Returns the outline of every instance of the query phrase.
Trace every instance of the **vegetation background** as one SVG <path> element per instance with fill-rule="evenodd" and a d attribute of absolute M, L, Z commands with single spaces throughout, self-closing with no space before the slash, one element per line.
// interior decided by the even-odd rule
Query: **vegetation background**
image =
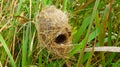
<path fill-rule="evenodd" d="M 0 0 L 0 62 L 3 67 L 5 66 L 10 67 L 120 67 L 120 53 L 104 52 L 94 52 L 93 50 L 90 52 L 84 52 L 85 47 L 90 47 L 94 48 L 94 46 L 120 46 L 120 0 Z M 77 44 L 78 45 L 73 45 L 74 48 L 69 55 L 69 59 L 59 59 L 53 60 L 51 59 L 51 55 L 48 51 L 44 50 L 37 46 L 38 43 L 37 34 L 35 26 L 36 16 L 42 9 L 50 5 L 54 5 L 59 9 L 63 11 L 68 13 L 69 18 L 69 22 L 73 28 L 72 30 L 73 40 L 73 44 Z M 78 54 L 77 50 L 78 51 L 80 52 Z"/>

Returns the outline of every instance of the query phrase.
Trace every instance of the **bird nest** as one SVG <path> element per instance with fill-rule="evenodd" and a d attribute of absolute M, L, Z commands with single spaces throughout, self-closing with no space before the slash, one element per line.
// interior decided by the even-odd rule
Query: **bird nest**
<path fill-rule="evenodd" d="M 59 9 L 58 9 L 54 6 L 51 6 L 47 7 L 41 11 L 38 15 L 36 21 L 37 19 L 37 23 L 36 26 L 38 32 L 38 36 L 39 42 L 41 47 L 46 48 L 47 48 L 48 51 L 56 56 L 63 57 L 61 58 L 68 56 L 69 51 L 70 53 L 71 47 L 70 47 L 72 40 L 71 31 L 71 27 L 68 23 L 68 18 L 66 14 Z"/>

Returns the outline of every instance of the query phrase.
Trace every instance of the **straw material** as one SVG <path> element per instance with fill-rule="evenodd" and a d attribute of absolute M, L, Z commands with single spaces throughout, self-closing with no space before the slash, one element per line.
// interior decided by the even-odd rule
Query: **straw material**
<path fill-rule="evenodd" d="M 67 56 L 71 49 L 72 48 L 68 46 L 71 44 L 72 40 L 71 31 L 71 27 L 68 23 L 68 18 L 66 14 L 59 9 L 58 9 L 54 6 L 50 6 L 44 9 L 38 14 L 37 18 L 37 22 L 36 27 L 37 27 L 38 35 L 39 42 L 41 47 L 46 48 L 52 53 L 56 56 L 62 57 L 63 58 L 67 57 Z"/>

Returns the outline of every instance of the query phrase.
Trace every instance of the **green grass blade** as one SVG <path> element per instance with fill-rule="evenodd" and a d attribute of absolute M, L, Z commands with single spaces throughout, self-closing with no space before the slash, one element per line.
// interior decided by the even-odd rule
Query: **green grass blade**
<path fill-rule="evenodd" d="M 106 62 L 106 65 L 109 65 L 111 62 L 112 64 L 112 62 L 118 53 L 112 53 L 110 57 L 109 55 L 109 61 Z M 116 47 L 119 40 L 120 32 L 119 30 L 118 35 L 116 39 L 115 45 Z M 115 61 L 115 64 L 119 64 L 117 62 L 120 61 L 120 59 L 116 62 Z M 112 66 L 114 67 L 114 65 Z"/>
<path fill-rule="evenodd" d="M 46 0 L 42 0 L 42 6 L 43 8 L 46 7 Z"/>
<path fill-rule="evenodd" d="M 82 25 L 81 26 L 78 30 L 74 37 L 73 43 L 77 43 L 78 42 L 80 37 L 83 33 L 85 31 L 86 31 L 87 26 L 88 28 L 89 22 L 90 16 L 88 17 L 84 20 Z"/>
<path fill-rule="evenodd" d="M 44 8 L 48 5 L 49 5 L 51 1 L 49 0 L 42 0 L 42 7 Z"/>
<path fill-rule="evenodd" d="M 28 31 L 29 27 L 28 26 L 26 32 L 24 29 L 23 32 L 23 39 L 22 52 L 22 67 L 26 66 L 27 61 L 26 57 L 27 59 L 27 50 L 28 38 Z"/>
<path fill-rule="evenodd" d="M 92 15 L 89 21 L 90 24 L 89 25 L 86 36 L 85 37 L 83 40 L 82 49 L 80 52 L 79 58 L 77 63 L 77 67 L 82 65 L 81 64 L 81 63 L 83 55 L 83 51 L 87 42 L 87 40 L 89 36 L 90 31 L 92 26 L 93 21 L 96 14 L 97 10 L 100 0 L 96 0 L 95 5 L 93 10 Z"/>
<path fill-rule="evenodd" d="M 69 57 L 71 57 L 76 53 L 77 53 L 78 50 L 82 48 L 81 43 L 82 45 L 82 42 L 79 44 L 74 45 L 73 50 L 70 52 Z"/>
<path fill-rule="evenodd" d="M 22 12 L 20 12 L 22 5 L 22 4 L 24 1 L 25 0 L 20 0 L 19 4 L 18 2 L 18 7 L 16 11 L 15 15 L 18 15 Z"/>
<path fill-rule="evenodd" d="M 86 67 L 90 67 L 91 65 L 92 57 L 94 53 L 94 47 L 93 45 L 92 50 L 89 55 L 89 58 L 86 64 Z"/>
<path fill-rule="evenodd" d="M 112 37 L 111 39 L 112 35 L 112 29 L 111 20 L 110 18 L 110 22 L 108 24 L 108 46 L 112 46 Z"/>
<path fill-rule="evenodd" d="M 40 49 L 39 58 L 38 56 L 39 60 L 39 67 L 43 66 L 42 65 L 42 52 L 43 54 L 42 49 L 41 47 Z"/>
<path fill-rule="evenodd" d="M 99 40 L 100 46 L 104 46 L 105 32 L 107 21 L 108 16 L 110 8 L 109 9 L 110 5 L 108 4 L 105 9 L 104 12 L 104 14 L 101 21 L 102 22 L 101 27 L 100 35 L 99 36 Z M 104 52 L 101 52 L 100 54 L 102 61 L 101 60 L 103 67 L 106 67 L 105 59 Z M 109 40 L 108 43 L 111 44 L 111 35 L 109 35 L 108 40 Z M 111 33 L 110 31 L 109 34 Z"/>
<path fill-rule="evenodd" d="M 120 59 L 119 59 L 111 66 L 114 67 L 120 67 Z"/>
<path fill-rule="evenodd" d="M 12 67 L 16 67 L 15 63 L 11 54 L 9 49 L 8 48 L 6 43 L 1 34 L 0 35 L 0 41 L 2 44 L 5 50 L 8 55 L 8 56 L 10 59 L 11 65 Z"/>
<path fill-rule="evenodd" d="M 63 11 L 64 11 L 68 10 L 66 9 L 67 7 L 67 0 L 64 0 L 63 5 Z"/>
<path fill-rule="evenodd" d="M 89 52 L 85 53 L 85 54 L 83 58 L 82 63 L 84 64 L 87 60 L 89 58 L 90 52 Z"/>
<path fill-rule="evenodd" d="M 97 29 L 91 33 L 88 38 L 88 42 L 89 42 L 95 38 L 95 37 L 99 35 L 100 30 L 98 29 Z"/>
<path fill-rule="evenodd" d="M 31 26 L 31 22 L 30 20 L 28 27 L 29 27 L 28 31 L 29 29 L 29 37 L 28 35 L 29 39 L 29 43 L 28 48 L 29 46 L 28 51 L 27 60 L 28 58 L 27 62 L 28 60 L 27 64 L 29 65 L 31 62 L 31 54 L 32 54 L 30 50 L 30 48 L 32 40 L 32 34 L 31 30 L 32 32 Z M 30 7 L 29 12 L 29 19 L 31 19 L 32 15 L 32 0 L 30 0 L 29 3 L 30 3 L 29 6 Z"/>

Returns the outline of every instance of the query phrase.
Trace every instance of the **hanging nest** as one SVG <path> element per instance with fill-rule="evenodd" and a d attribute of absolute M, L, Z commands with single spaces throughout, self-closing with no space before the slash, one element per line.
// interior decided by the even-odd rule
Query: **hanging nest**
<path fill-rule="evenodd" d="M 68 18 L 66 14 L 59 9 L 58 9 L 54 6 L 50 6 L 46 8 L 41 11 L 38 15 L 36 21 L 37 19 L 37 23 L 36 25 L 38 33 L 38 37 L 39 41 L 41 47 L 49 49 L 47 50 L 49 51 L 56 56 L 58 56 L 62 58 L 63 58 L 67 57 L 69 52 L 70 52 L 71 48 L 70 46 L 72 41 L 71 31 L 71 27 L 68 23 Z"/>

